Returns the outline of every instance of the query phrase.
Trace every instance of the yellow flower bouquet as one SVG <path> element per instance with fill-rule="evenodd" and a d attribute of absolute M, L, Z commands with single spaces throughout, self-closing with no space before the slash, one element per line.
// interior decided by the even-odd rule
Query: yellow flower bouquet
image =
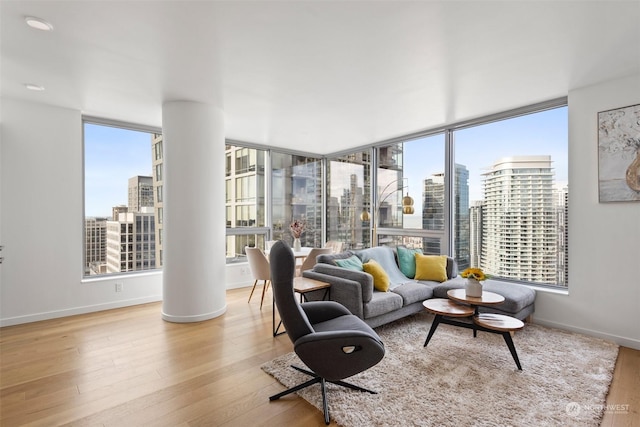
<path fill-rule="evenodd" d="M 461 273 L 461 277 L 474 279 L 478 281 L 483 281 L 487 279 L 489 277 L 479 268 L 467 268 Z"/>

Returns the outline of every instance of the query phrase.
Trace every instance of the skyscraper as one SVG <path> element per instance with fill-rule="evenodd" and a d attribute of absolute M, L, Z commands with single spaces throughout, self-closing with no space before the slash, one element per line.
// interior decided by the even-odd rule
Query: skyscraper
<path fill-rule="evenodd" d="M 453 207 L 454 211 L 454 256 L 460 269 L 468 268 L 470 262 L 469 235 L 469 173 L 465 165 L 455 164 L 454 173 L 454 189 L 455 199 Z M 445 190 L 444 173 L 437 173 L 424 181 L 423 192 L 423 206 L 422 229 L 444 232 L 445 216 L 445 202 L 444 198 Z M 442 237 L 423 238 L 423 252 L 431 254 L 443 254 Z"/>
<path fill-rule="evenodd" d="M 129 212 L 141 212 L 143 207 L 149 207 L 154 208 L 153 180 L 151 176 L 134 176 L 128 180 L 128 204 Z"/>
<path fill-rule="evenodd" d="M 428 178 L 423 181 L 423 192 L 422 196 L 423 200 L 422 229 L 436 231 L 444 231 L 444 173 L 437 173 Z M 443 253 L 441 246 L 441 237 L 424 237 L 422 246 L 424 254 L 439 254 Z"/>
<path fill-rule="evenodd" d="M 551 156 L 518 156 L 499 159 L 488 172 L 484 173 L 484 185 L 485 205 L 483 211 L 482 255 L 481 266 L 488 274 L 506 278 L 552 284 L 556 282 L 557 250 L 555 207 L 553 196 L 554 171 L 551 169 Z"/>
<path fill-rule="evenodd" d="M 111 273 L 156 269 L 155 236 L 155 225 L 153 207 L 143 207 L 141 212 L 132 212 L 120 213 L 117 219 L 106 222 L 107 232 L 107 254 L 106 261 L 107 265 L 106 272 Z"/>
<path fill-rule="evenodd" d="M 556 191 L 557 229 L 557 285 L 562 286 L 568 286 L 568 187 L 564 186 Z"/>
<path fill-rule="evenodd" d="M 484 201 L 474 201 L 469 210 L 469 222 L 470 230 L 469 235 L 470 267 L 475 267 L 477 268 L 481 266 L 482 243 L 483 221 L 483 211 Z"/>
<path fill-rule="evenodd" d="M 106 260 L 106 226 L 108 218 L 102 217 L 87 217 L 85 220 L 85 275 L 94 275 L 104 273 Z"/>
<path fill-rule="evenodd" d="M 454 203 L 454 256 L 461 271 L 470 266 L 470 234 L 469 189 L 469 172 L 465 165 L 455 164 L 454 189 L 454 194 L 455 198 Z"/>
<path fill-rule="evenodd" d="M 163 264 L 163 246 L 162 242 L 163 226 L 163 154 L 163 134 L 152 134 L 151 140 L 152 152 L 152 174 L 153 190 L 155 217 L 155 224 L 156 262 L 156 266 L 160 268 Z"/>

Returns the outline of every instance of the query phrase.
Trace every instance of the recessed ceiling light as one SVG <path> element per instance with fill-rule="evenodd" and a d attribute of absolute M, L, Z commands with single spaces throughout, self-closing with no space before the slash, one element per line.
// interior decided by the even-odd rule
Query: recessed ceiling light
<path fill-rule="evenodd" d="M 28 83 L 24 85 L 27 89 L 35 91 L 44 91 L 45 89 L 44 87 L 36 84 Z"/>
<path fill-rule="evenodd" d="M 42 19 L 34 17 L 28 16 L 26 17 L 25 18 L 25 22 L 31 27 L 39 30 L 46 31 L 52 31 L 53 29 L 53 25 L 48 22 Z"/>

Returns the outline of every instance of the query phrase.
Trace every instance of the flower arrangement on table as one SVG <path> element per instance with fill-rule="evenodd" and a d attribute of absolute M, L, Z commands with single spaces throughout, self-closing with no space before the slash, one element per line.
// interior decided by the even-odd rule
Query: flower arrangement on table
<path fill-rule="evenodd" d="M 474 279 L 478 281 L 483 281 L 489 278 L 480 268 L 468 268 L 461 272 L 461 277 L 466 278 Z"/>
<path fill-rule="evenodd" d="M 306 226 L 306 222 L 302 220 L 297 220 L 296 218 L 290 225 L 290 229 L 292 234 L 295 239 L 299 239 L 301 235 L 304 231 Z"/>
<path fill-rule="evenodd" d="M 468 279 L 465 285 L 465 291 L 467 297 L 482 297 L 483 289 L 481 282 L 485 280 L 489 277 L 479 268 L 467 268 L 460 274 L 462 278 Z"/>

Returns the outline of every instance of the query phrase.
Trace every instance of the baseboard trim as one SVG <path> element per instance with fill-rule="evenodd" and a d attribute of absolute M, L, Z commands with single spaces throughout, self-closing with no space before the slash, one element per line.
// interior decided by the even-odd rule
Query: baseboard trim
<path fill-rule="evenodd" d="M 640 351 L 640 340 L 630 339 L 630 338 L 606 333 L 599 331 L 577 327 L 570 325 L 538 319 L 534 313 L 533 323 L 536 324 L 547 327 L 565 330 L 582 334 L 595 337 L 614 342 L 618 345 L 635 349 Z"/>
<path fill-rule="evenodd" d="M 204 321 L 212 319 L 220 316 L 225 313 L 227 309 L 227 305 L 225 303 L 224 307 L 219 310 L 213 312 L 195 315 L 179 316 L 167 314 L 163 310 L 162 315 L 163 320 L 174 323 L 190 323 Z"/>
<path fill-rule="evenodd" d="M 108 303 L 77 307 L 61 310 L 38 313 L 22 316 L 0 319 L 0 327 L 12 326 L 15 325 L 59 318 L 95 312 L 126 307 L 154 302 L 162 301 L 162 295 L 154 295 L 141 298 L 122 300 Z"/>

